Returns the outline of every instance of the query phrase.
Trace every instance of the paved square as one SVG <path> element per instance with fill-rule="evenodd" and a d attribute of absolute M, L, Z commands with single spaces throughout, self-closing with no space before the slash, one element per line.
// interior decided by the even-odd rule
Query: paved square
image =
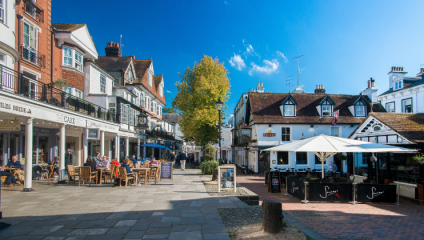
<path fill-rule="evenodd" d="M 210 180 L 210 176 L 198 176 L 198 170 L 187 169 L 186 171 L 175 170 L 173 180 L 163 180 L 157 185 L 153 184 L 123 187 L 114 187 L 110 184 L 86 186 L 56 184 L 51 180 L 33 181 L 34 192 L 22 192 L 22 187 L 14 187 L 2 190 L 1 195 L 1 209 L 3 213 L 3 222 L 12 223 L 11 227 L 0 231 L 0 239 L 68 239 L 82 239 L 86 240 L 97 239 L 229 239 L 217 209 L 223 207 L 247 207 L 247 205 L 236 198 L 226 197 L 212 197 L 208 195 L 201 179 Z"/>

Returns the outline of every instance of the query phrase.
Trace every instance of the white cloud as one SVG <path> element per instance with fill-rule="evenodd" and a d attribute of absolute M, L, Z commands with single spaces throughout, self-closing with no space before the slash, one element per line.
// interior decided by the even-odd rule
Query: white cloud
<path fill-rule="evenodd" d="M 230 58 L 229 62 L 231 65 L 233 67 L 240 71 L 244 68 L 246 67 L 246 65 L 244 61 L 241 57 L 241 56 L 234 53 L 234 56 Z"/>
<path fill-rule="evenodd" d="M 277 51 L 277 55 L 283 58 L 286 64 L 288 61 L 288 60 L 286 56 L 282 53 L 279 51 Z"/>
<path fill-rule="evenodd" d="M 171 91 L 167 90 L 165 91 L 168 93 L 173 93 Z"/>
<path fill-rule="evenodd" d="M 260 66 L 256 65 L 253 61 L 251 64 L 252 68 L 249 71 L 249 75 L 253 75 L 254 72 L 269 74 L 273 73 L 277 71 L 279 66 L 279 63 L 277 59 L 274 59 L 270 61 L 268 60 L 263 60 L 264 65 L 262 66 Z"/>
<path fill-rule="evenodd" d="M 252 45 L 248 43 L 243 38 L 242 40 L 243 44 L 246 48 L 246 51 L 243 53 L 245 57 L 250 56 L 248 55 L 252 56 L 256 55 L 257 56 L 260 58 L 261 56 L 256 52 L 255 51 Z"/>

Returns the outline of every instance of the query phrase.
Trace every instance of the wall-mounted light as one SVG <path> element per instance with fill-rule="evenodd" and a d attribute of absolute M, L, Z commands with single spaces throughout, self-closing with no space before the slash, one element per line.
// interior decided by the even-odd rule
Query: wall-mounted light
<path fill-rule="evenodd" d="M 312 128 L 315 126 L 311 125 L 309 126 Z"/>
<path fill-rule="evenodd" d="M 273 124 L 269 124 L 269 127 L 273 126 L 271 125 Z"/>

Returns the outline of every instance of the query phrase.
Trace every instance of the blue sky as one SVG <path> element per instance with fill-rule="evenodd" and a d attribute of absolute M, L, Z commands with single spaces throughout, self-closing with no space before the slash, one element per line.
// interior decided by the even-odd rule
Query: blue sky
<path fill-rule="evenodd" d="M 119 42 L 119 36 L 123 34 L 123 55 L 135 55 L 137 59 L 148 59 L 152 57 L 156 74 L 164 73 L 166 97 L 168 107 L 176 93 L 175 83 L 180 80 L 178 73 L 183 73 L 185 69 L 201 59 L 204 54 L 219 58 L 227 67 L 231 84 L 231 96 L 227 104 L 226 114 L 231 114 L 242 93 L 257 86 L 257 82 L 264 82 L 265 91 L 280 92 L 288 92 L 286 76 L 291 75 L 295 86 L 297 74 L 297 61 L 291 58 L 301 55 L 300 66 L 305 69 L 300 75 L 300 84 L 306 92 L 313 92 L 317 84 L 323 84 L 327 93 L 342 94 L 357 94 L 365 88 L 370 77 L 375 79 L 380 94 L 388 88 L 388 76 L 391 66 L 401 66 L 412 75 L 418 73 L 420 66 L 424 68 L 424 34 L 423 17 L 424 1 L 281 1 L 204 0 L 188 1 L 131 1 L 127 0 L 115 1 L 86 1 L 75 0 L 72 5 L 67 1 L 52 1 L 52 23 L 86 23 L 96 45 L 99 55 L 104 56 L 104 48 L 109 41 Z"/>

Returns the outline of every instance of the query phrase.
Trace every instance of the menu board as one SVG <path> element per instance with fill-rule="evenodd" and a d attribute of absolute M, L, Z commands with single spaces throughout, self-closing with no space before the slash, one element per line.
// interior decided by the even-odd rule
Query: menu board
<path fill-rule="evenodd" d="M 278 171 L 270 171 L 269 174 L 269 182 L 268 180 L 269 187 L 269 191 L 271 191 L 273 193 L 280 193 L 281 191 L 281 187 L 280 182 L 281 184 L 280 177 L 280 172 Z"/>
<path fill-rule="evenodd" d="M 173 179 L 172 168 L 173 170 L 172 162 L 161 162 L 161 170 L 160 168 L 161 179 Z"/>
<path fill-rule="evenodd" d="M 220 191 L 222 189 L 226 190 L 230 189 L 234 189 L 234 192 L 236 192 L 236 184 L 235 167 L 234 165 L 230 165 L 228 164 L 224 166 L 220 166 L 218 169 L 219 176 L 218 179 L 218 191 Z"/>

